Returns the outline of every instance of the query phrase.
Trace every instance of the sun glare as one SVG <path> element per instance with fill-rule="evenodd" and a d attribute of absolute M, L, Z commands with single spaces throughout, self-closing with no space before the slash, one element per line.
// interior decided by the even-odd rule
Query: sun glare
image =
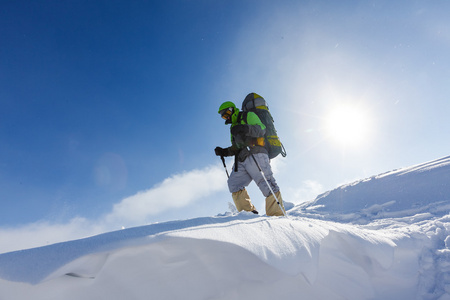
<path fill-rule="evenodd" d="M 354 146 L 362 143 L 367 136 L 367 118 L 362 110 L 351 106 L 342 106 L 332 110 L 326 118 L 327 133 L 330 138 L 343 145 L 348 146 Z"/>

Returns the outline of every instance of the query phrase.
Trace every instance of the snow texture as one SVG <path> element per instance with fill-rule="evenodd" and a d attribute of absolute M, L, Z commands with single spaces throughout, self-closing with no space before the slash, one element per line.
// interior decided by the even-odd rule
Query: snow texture
<path fill-rule="evenodd" d="M 435 161 L 386 173 L 343 186 L 319 196 L 313 201 L 289 208 L 289 218 L 258 216 L 248 213 L 229 212 L 222 215 L 155 224 L 112 232 L 88 238 L 36 248 L 0 254 L 0 299 L 46 299 L 265 299 L 419 299 L 450 300 L 450 156 Z"/>

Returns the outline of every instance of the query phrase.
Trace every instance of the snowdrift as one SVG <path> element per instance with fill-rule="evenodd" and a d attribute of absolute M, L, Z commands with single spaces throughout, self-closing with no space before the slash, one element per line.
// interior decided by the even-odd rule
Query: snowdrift
<path fill-rule="evenodd" d="M 434 161 L 381 174 L 346 185 L 320 195 L 311 203 L 305 203 L 299 206 L 301 214 L 311 217 L 324 218 L 339 221 L 345 221 L 364 224 L 376 219 L 408 216 L 421 213 L 431 214 L 435 216 L 441 216 L 447 214 L 450 208 L 450 158 L 446 157 Z"/>
<path fill-rule="evenodd" d="M 369 299 L 450 299 L 450 216 L 448 212 L 450 205 L 450 156 L 431 162 L 383 174 L 340 187 L 317 197 L 314 201 L 297 206 L 289 210 L 289 218 L 258 216 L 247 213 L 232 214 L 155 224 L 112 232 L 88 238 L 31 249 L 7 253 L 0 255 L 0 299 L 232 299 Z"/>

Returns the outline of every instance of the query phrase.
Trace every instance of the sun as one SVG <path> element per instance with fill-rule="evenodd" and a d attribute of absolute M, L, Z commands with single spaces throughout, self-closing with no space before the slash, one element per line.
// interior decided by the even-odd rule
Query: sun
<path fill-rule="evenodd" d="M 361 144 L 367 138 L 368 132 L 368 119 L 366 113 L 362 109 L 355 106 L 346 105 L 342 105 L 331 110 L 325 119 L 326 123 L 327 135 L 336 142 L 345 146 L 353 146 Z"/>

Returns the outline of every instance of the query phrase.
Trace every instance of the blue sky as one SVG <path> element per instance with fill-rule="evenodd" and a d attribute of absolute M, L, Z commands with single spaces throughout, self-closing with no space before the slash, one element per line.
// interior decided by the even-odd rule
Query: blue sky
<path fill-rule="evenodd" d="M 82 219 L 90 224 L 107 220 L 112 227 L 216 214 L 226 212 L 231 198 L 226 188 L 226 175 L 213 150 L 216 146 L 229 146 L 229 131 L 216 112 L 222 101 L 241 102 L 249 92 L 260 93 L 268 102 L 289 157 L 275 159 L 273 165 L 285 200 L 296 203 L 313 199 L 317 194 L 354 180 L 449 155 L 450 67 L 450 22 L 447 15 L 450 5 L 447 1 L 176 1 L 1 1 L 0 20 L 0 200 L 0 227 L 15 228 L 44 222 L 59 225 Z M 250 191 L 256 205 L 263 211 L 263 196 L 252 186 Z M 226 160 L 230 171 L 233 160 Z"/>

